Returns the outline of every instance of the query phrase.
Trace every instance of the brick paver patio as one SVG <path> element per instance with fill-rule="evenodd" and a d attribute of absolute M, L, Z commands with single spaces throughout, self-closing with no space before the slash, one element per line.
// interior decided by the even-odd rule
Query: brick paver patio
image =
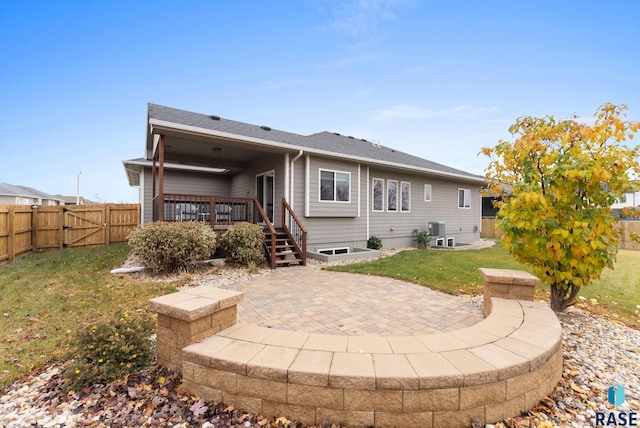
<path fill-rule="evenodd" d="M 471 326 L 482 320 L 482 311 L 465 298 L 448 295 L 422 286 L 388 278 L 324 271 L 314 266 L 279 268 L 273 273 L 233 284 L 224 288 L 244 292 L 244 301 L 238 305 L 238 324 L 254 323 L 260 326 L 301 332 L 340 335 L 405 335 L 426 334 L 451 331 Z"/>

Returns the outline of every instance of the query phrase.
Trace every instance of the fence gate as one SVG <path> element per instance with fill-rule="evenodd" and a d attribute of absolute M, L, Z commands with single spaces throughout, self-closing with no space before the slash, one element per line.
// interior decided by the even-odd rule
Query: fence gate
<path fill-rule="evenodd" d="M 92 206 L 88 207 L 78 206 L 63 207 L 64 214 L 63 235 L 63 247 L 79 247 L 106 245 L 106 232 L 107 226 L 105 206 Z"/>

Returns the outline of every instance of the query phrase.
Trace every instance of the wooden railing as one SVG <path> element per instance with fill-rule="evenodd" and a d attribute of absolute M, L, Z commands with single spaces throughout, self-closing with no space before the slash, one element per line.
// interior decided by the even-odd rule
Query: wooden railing
<path fill-rule="evenodd" d="M 157 196 L 154 201 L 154 220 L 171 221 L 196 221 L 209 222 L 214 229 L 219 229 L 238 222 L 260 223 L 264 217 L 256 208 L 257 199 L 253 198 L 245 198 L 172 194 L 165 194 L 163 200 L 163 212 L 161 217 L 158 213 Z"/>
<path fill-rule="evenodd" d="M 277 235 L 276 230 L 272 223 L 264 211 L 262 206 L 256 198 L 254 198 L 254 204 L 259 215 L 262 219 L 264 223 L 267 235 L 266 238 L 270 240 L 270 241 L 265 247 L 270 267 L 273 269 L 276 267 L 276 241 Z"/>
<path fill-rule="evenodd" d="M 282 200 L 282 224 L 285 229 L 293 239 L 293 242 L 302 258 L 304 264 L 306 265 L 307 232 L 302 223 L 284 197 Z"/>
<path fill-rule="evenodd" d="M 154 201 L 154 220 L 173 221 L 200 221 L 209 223 L 214 230 L 223 230 L 233 224 L 240 222 L 247 222 L 260 225 L 264 228 L 267 241 L 265 247 L 268 260 L 270 267 L 275 268 L 276 230 L 257 198 L 246 198 L 173 194 L 165 194 L 163 200 L 163 217 L 158 216 L 157 209 L 157 197 Z"/>

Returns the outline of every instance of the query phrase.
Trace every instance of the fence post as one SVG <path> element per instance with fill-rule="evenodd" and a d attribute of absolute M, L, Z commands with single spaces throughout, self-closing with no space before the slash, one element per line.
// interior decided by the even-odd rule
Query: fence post
<path fill-rule="evenodd" d="M 58 249 L 61 250 L 64 248 L 64 228 L 65 210 L 64 206 L 60 205 L 59 208 L 60 214 L 59 219 L 58 230 L 59 232 Z"/>
<path fill-rule="evenodd" d="M 37 241 L 38 221 L 38 206 L 34 204 L 31 208 L 31 247 L 32 245 L 31 251 L 37 250 L 37 246 L 38 240 Z"/>
<path fill-rule="evenodd" d="M 8 210 L 7 226 L 8 228 L 8 253 L 9 261 L 13 261 L 15 258 L 15 226 L 14 222 L 15 212 L 15 206 L 11 206 Z"/>
<path fill-rule="evenodd" d="M 103 211 L 104 218 L 105 224 L 104 222 L 105 232 L 105 243 L 108 245 L 112 244 L 111 243 L 111 236 L 110 232 L 111 226 L 111 204 L 107 204 L 104 208 L 104 213 Z"/>

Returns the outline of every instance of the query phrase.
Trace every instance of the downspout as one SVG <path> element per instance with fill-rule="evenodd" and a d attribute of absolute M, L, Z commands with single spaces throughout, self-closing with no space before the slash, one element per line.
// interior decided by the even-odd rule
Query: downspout
<path fill-rule="evenodd" d="M 284 187 L 283 191 L 284 195 L 283 195 L 285 200 L 289 202 L 289 153 L 285 153 L 284 158 Z"/>
<path fill-rule="evenodd" d="M 303 154 L 303 150 L 299 150 L 299 153 L 291 160 L 290 165 L 290 178 L 289 203 L 292 209 L 294 209 L 294 205 L 295 183 L 295 163 Z"/>
<path fill-rule="evenodd" d="M 370 188 L 369 165 L 367 165 L 366 178 L 367 182 L 366 187 L 366 193 L 367 191 L 366 198 L 366 235 L 365 240 L 369 241 L 368 240 L 370 236 L 370 207 L 371 209 L 370 202 Z"/>
<path fill-rule="evenodd" d="M 309 179 L 310 169 L 310 156 L 308 153 L 305 157 L 305 185 L 304 189 L 305 193 L 305 202 L 304 200 L 305 205 L 304 207 L 305 217 L 309 217 L 310 213 L 309 195 L 310 191 L 309 187 L 310 187 Z"/>

